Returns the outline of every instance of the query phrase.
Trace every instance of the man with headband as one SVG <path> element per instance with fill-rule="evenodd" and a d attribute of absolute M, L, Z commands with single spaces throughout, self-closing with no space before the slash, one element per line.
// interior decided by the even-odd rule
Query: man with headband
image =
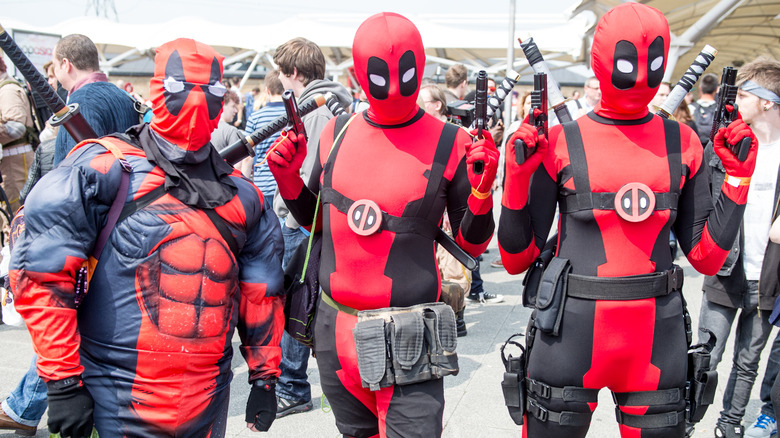
<path fill-rule="evenodd" d="M 319 278 L 322 288 L 315 323 L 315 351 L 323 390 L 333 409 L 339 431 L 347 437 L 441 437 L 444 403 L 442 378 L 430 378 L 404 385 L 362 387 L 363 363 L 358 370 L 355 335 L 358 311 L 410 306 L 437 301 L 441 290 L 433 238 L 418 234 L 418 229 L 437 229 L 446 207 L 456 242 L 474 256 L 481 254 L 488 244 L 494 228 L 490 187 L 496 175 L 498 153 L 489 135 L 474 142 L 468 133 L 427 114 L 416 104 L 426 56 L 418 29 L 407 19 L 394 13 L 379 13 L 363 22 L 354 36 L 353 53 L 356 76 L 369 101 L 369 109 L 347 120 L 342 117 L 330 120 L 320 135 L 318 155 L 307 185 L 301 178 L 298 170 L 306 155 L 305 138 L 282 135 L 275 145 L 279 154 L 269 153 L 269 164 L 286 204 L 298 223 L 322 232 L 322 251 Z M 474 161 L 484 162 L 483 173 L 474 172 Z M 371 344 L 375 351 L 385 352 L 385 342 Z M 421 341 L 415 350 L 409 349 L 410 354 L 420 354 Z M 452 314 L 452 335 L 455 340 L 454 318 Z M 318 192 L 322 203 L 317 211 Z M 382 362 L 380 378 L 386 369 Z M 396 374 L 404 372 L 397 364 Z M 315 210 L 322 214 L 315 220 Z"/>
<path fill-rule="evenodd" d="M 743 120 L 750 126 L 758 141 L 757 164 L 750 183 L 750 189 L 740 233 L 730 244 L 730 255 L 717 275 L 707 276 L 704 281 L 699 326 L 699 342 L 708 340 L 707 329 L 715 334 L 717 340 L 710 362 L 716 365 L 721 360 L 732 325 L 736 319 L 733 362 L 730 374 L 724 381 L 723 407 L 716 428 L 716 437 L 741 437 L 743 432 L 742 421 L 759 366 L 760 356 L 772 329 L 769 319 L 776 298 L 780 293 L 780 245 L 769 241 L 770 226 L 778 217 L 778 192 L 777 182 L 780 172 L 780 62 L 767 58 L 759 58 L 741 67 L 737 76 L 738 92 L 736 102 Z M 780 368 L 780 340 L 776 340 L 761 390 L 762 407 L 758 420 L 745 432 L 748 437 L 768 437 L 777 428 L 770 393 L 772 384 Z M 712 188 L 715 193 L 724 177 L 724 166 L 710 144 L 705 148 L 704 159 L 712 176 Z"/>
<path fill-rule="evenodd" d="M 527 337 L 527 394 L 523 437 L 568 438 L 586 436 L 600 388 L 609 388 L 617 405 L 616 415 L 621 436 L 651 438 L 681 437 L 685 435 L 687 348 L 681 268 L 674 266 L 667 244 L 672 227 L 692 267 L 705 274 L 716 274 L 728 254 L 742 215 L 755 160 L 755 142 L 746 161 L 741 163 L 724 145 L 753 135 L 741 119 L 718 131 L 714 151 L 723 161 L 729 179 L 712 198 L 701 144 L 691 128 L 649 113 L 647 107 L 662 81 L 670 42 L 669 24 L 659 10 L 637 3 L 623 3 L 604 14 L 595 28 L 591 63 L 603 96 L 593 111 L 575 121 L 551 128 L 549 142 L 526 123 L 507 142 L 513 146 L 518 138 L 537 150 L 521 164 L 516 163 L 516 148 L 507 148 L 507 166 L 498 236 L 504 268 L 518 275 L 532 264 L 543 248 L 559 204 L 560 213 L 556 256 L 547 267 Z"/>
<path fill-rule="evenodd" d="M 101 437 L 221 437 L 225 435 L 230 384 L 233 332 L 238 327 L 251 388 L 246 414 L 248 428 L 267 431 L 275 417 L 276 406 L 274 386 L 281 354 L 279 344 L 283 328 L 282 245 L 278 221 L 269 205 L 264 205 L 262 193 L 220 157 L 209 141 L 221 115 L 225 88 L 222 84 L 223 57 L 207 45 L 188 39 L 179 39 L 158 47 L 149 91 L 155 113 L 150 124 L 137 125 L 126 132 L 81 143 L 32 189 L 25 206 L 25 227 L 12 252 L 10 276 L 20 314 L 25 318 L 38 358 L 38 373 L 48 383 L 49 431 L 74 438 L 89 437 L 94 423 Z M 104 245 L 86 294 L 78 277 L 85 260 Z M 99 238 L 112 205 L 124 206 L 109 236 Z"/>

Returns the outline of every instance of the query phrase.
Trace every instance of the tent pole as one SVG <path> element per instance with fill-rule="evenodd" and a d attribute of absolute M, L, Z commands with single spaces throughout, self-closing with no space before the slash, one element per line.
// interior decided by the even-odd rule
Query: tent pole
<path fill-rule="evenodd" d="M 515 28 L 516 0 L 509 0 L 509 20 L 508 39 L 507 54 L 506 71 L 513 69 L 514 61 Z M 504 126 L 507 130 L 512 121 L 512 94 L 504 100 L 504 113 L 503 111 Z M 511 133 L 505 132 L 504 135 L 508 135 Z"/>
<path fill-rule="evenodd" d="M 731 15 L 737 7 L 739 7 L 745 0 L 721 0 L 698 20 L 679 36 L 672 39 L 667 66 L 664 77 L 664 81 L 670 82 L 672 74 L 680 57 L 686 53 L 719 22 Z"/>

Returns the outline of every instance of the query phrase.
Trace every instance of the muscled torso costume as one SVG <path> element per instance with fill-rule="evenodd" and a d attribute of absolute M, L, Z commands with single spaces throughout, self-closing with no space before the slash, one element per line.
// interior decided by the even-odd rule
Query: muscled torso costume
<path fill-rule="evenodd" d="M 278 222 L 270 206 L 263 205 L 262 192 L 223 161 L 207 141 L 212 121 L 217 121 L 221 109 L 219 56 L 206 46 L 184 41 L 158 50 L 158 58 L 170 55 L 164 76 L 155 76 L 157 97 L 154 123 L 131 128 L 125 135 L 103 138 L 121 151 L 131 167 L 125 210 L 131 214 L 120 218 L 109 237 L 90 282 L 89 291 L 76 308 L 76 275 L 93 248 L 119 188 L 123 170 L 119 159 L 102 146 L 85 141 L 32 190 L 25 207 L 25 229 L 13 248 L 11 282 L 37 351 L 39 374 L 50 383 L 80 375 L 95 402 L 94 420 L 100 436 L 167 436 L 210 437 L 224 436 L 231 378 L 232 336 L 237 325 L 251 381 L 278 377 L 283 313 L 281 258 L 282 245 Z M 203 57 L 216 63 L 204 78 L 182 67 L 181 53 L 186 65 Z M 203 123 L 201 128 L 176 129 L 184 114 Z M 200 54 L 185 58 L 193 45 Z"/>
<path fill-rule="evenodd" d="M 353 52 L 358 79 L 368 93 L 371 109 L 353 116 L 331 152 L 337 118 L 330 121 L 321 134 L 318 161 L 306 188 L 299 179 L 281 177 L 277 156 L 269 159 L 286 203 L 299 223 L 310 225 L 314 216 L 317 191 L 322 195 L 321 218 L 323 239 L 320 281 L 327 301 L 319 304 L 315 328 L 315 349 L 323 389 L 333 407 L 339 429 L 346 436 L 432 437 L 441 435 L 444 399 L 441 379 L 371 391 L 361 385 L 352 330 L 358 322 L 353 310 L 378 309 L 393 306 L 405 307 L 438 300 L 441 280 L 436 262 L 434 240 L 413 232 L 395 232 L 384 228 L 366 235 L 355 232 L 370 227 L 377 216 L 366 215 L 372 208 L 364 200 L 373 201 L 380 210 L 390 216 L 421 218 L 431 224 L 439 224 L 446 207 L 449 214 L 456 242 L 473 255 L 481 254 L 493 234 L 492 199 L 481 185 L 477 191 L 482 198 L 471 195 L 472 187 L 467 154 L 486 161 L 485 179 L 492 183 L 497 160 L 492 142 L 473 143 L 467 132 L 450 126 L 449 144 L 445 144 L 441 184 L 431 188 L 428 181 L 437 171 L 434 156 L 445 125 L 416 106 L 416 99 L 424 63 L 424 54 L 419 34 L 412 23 L 399 15 L 385 13 L 369 18 L 357 32 Z M 350 211 L 353 200 L 362 207 Z"/>
<path fill-rule="evenodd" d="M 537 330 L 528 354 L 529 404 L 523 435 L 531 437 L 573 437 L 586 435 L 598 388 L 608 387 L 616 395 L 622 437 L 667 437 L 684 435 L 687 346 L 684 323 L 681 275 L 674 268 L 668 244 L 669 230 L 673 229 L 686 256 L 699 272 L 715 273 L 723 263 L 737 231 L 747 195 L 747 185 L 729 185 L 713 208 L 707 175 L 702 162 L 702 147 L 692 129 L 647 113 L 646 107 L 661 81 L 669 42 L 668 24 L 656 10 L 631 3 L 615 8 L 601 19 L 594 38 L 593 63 L 603 94 L 601 103 L 586 116 L 551 130 L 548 144 L 540 147 L 541 154 L 518 167 L 512 149 L 507 152 L 507 176 L 498 235 L 503 264 L 511 274 L 525 271 L 544 247 L 558 205 L 560 212 L 556 257 L 569 259 L 573 276 L 583 276 L 575 287 L 571 276 L 558 336 Z M 595 278 L 618 278 L 668 272 L 661 290 L 634 299 L 627 288 L 621 291 Z M 546 393 L 545 386 L 585 388 L 573 396 Z M 515 135 L 530 144 L 536 143 L 535 133 L 525 125 Z M 580 288 L 583 280 L 592 282 L 591 291 L 571 291 Z M 741 176 L 749 179 L 752 169 Z"/>

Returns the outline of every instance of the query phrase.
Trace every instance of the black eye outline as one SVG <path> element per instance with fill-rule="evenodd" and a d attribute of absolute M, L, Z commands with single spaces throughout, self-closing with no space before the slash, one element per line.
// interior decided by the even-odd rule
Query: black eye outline
<path fill-rule="evenodd" d="M 654 39 L 654 41 L 648 46 L 647 79 L 648 87 L 653 88 L 658 87 L 662 81 L 664 73 L 663 64 L 665 54 L 664 51 L 664 41 L 663 37 L 659 36 Z M 661 65 L 655 70 L 652 69 L 653 62 L 659 58 L 661 58 Z"/>
<path fill-rule="evenodd" d="M 625 40 L 621 40 L 615 46 L 613 66 L 611 81 L 614 87 L 619 90 L 625 90 L 635 87 L 638 74 L 638 52 L 636 46 L 632 43 Z M 623 72 L 618 69 L 618 65 L 621 61 L 629 63 L 632 67 L 631 72 Z"/>
<path fill-rule="evenodd" d="M 368 59 L 366 72 L 369 86 L 369 94 L 377 100 L 384 100 L 388 98 L 390 86 L 389 85 L 389 68 L 387 63 L 379 57 L 372 56 Z M 372 75 L 384 79 L 384 84 L 382 85 L 376 83 L 371 79 Z"/>
<path fill-rule="evenodd" d="M 408 49 L 399 59 L 399 86 L 400 94 L 405 97 L 412 96 L 417 91 L 418 83 L 416 60 L 414 52 Z M 404 78 L 409 71 L 413 72 L 412 77 L 405 81 Z"/>
<path fill-rule="evenodd" d="M 171 54 L 166 65 L 165 72 L 166 79 L 163 83 L 163 93 L 167 110 L 174 116 L 178 116 L 182 109 L 190 92 L 195 86 L 195 85 L 186 81 L 182 60 L 180 55 L 176 49 Z"/>

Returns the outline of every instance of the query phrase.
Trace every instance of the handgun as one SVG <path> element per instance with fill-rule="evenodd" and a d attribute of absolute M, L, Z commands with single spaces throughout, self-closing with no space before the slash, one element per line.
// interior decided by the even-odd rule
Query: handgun
<path fill-rule="evenodd" d="M 296 138 L 299 134 L 303 134 L 306 138 L 306 133 L 304 125 L 301 118 L 296 100 L 292 90 L 285 90 L 282 95 L 282 99 L 288 120 L 287 130 L 296 134 Z"/>
<path fill-rule="evenodd" d="M 712 128 L 710 134 L 710 140 L 713 141 L 717 132 L 720 128 L 728 126 L 732 122 L 737 119 L 738 107 L 735 101 L 738 90 L 738 88 L 735 84 L 736 81 L 737 69 L 730 67 L 725 67 L 722 74 L 719 91 L 716 100 L 716 109 L 714 115 Z M 726 145 L 739 161 L 744 162 L 747 158 L 751 143 L 751 138 L 743 138 L 739 143 L 732 145 L 726 142 Z M 728 106 L 733 108 L 729 111 Z"/>
<path fill-rule="evenodd" d="M 486 128 L 487 122 L 487 74 L 483 69 L 477 74 L 476 85 L 474 125 L 477 131 L 476 138 L 480 139 L 484 138 L 482 131 Z M 484 161 L 478 160 L 473 163 L 473 170 L 475 174 L 482 174 L 484 171 Z"/>
<path fill-rule="evenodd" d="M 528 116 L 529 123 L 536 128 L 538 133 L 547 137 L 548 116 L 547 75 L 544 73 L 536 73 L 534 76 L 534 91 L 531 92 L 531 109 Z M 514 142 L 516 161 L 518 165 L 523 164 L 535 151 L 535 147 L 529 148 L 523 141 L 518 139 Z M 537 109 L 539 110 L 537 115 Z"/>

